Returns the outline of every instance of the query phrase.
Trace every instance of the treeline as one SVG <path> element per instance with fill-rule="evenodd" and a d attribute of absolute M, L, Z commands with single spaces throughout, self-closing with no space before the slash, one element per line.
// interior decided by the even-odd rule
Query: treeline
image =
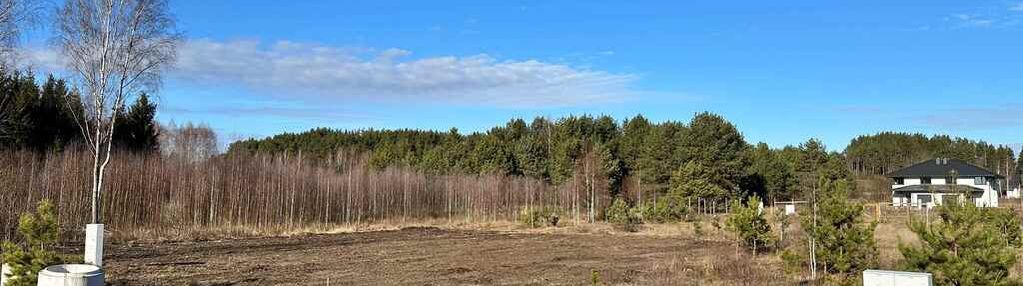
<path fill-rule="evenodd" d="M 515 220 L 523 209 L 556 209 L 565 224 L 592 221 L 609 202 L 605 190 L 593 191 L 583 176 L 557 187 L 520 176 L 489 175 L 477 176 L 437 176 L 395 167 L 378 170 L 366 167 L 368 159 L 363 155 L 339 152 L 322 163 L 315 164 L 296 156 L 219 156 L 200 161 L 177 160 L 149 153 L 118 152 L 112 158 L 106 197 L 102 202 L 103 216 L 113 239 L 180 239 L 201 237 L 205 235 L 267 235 L 314 229 L 382 223 L 420 222 L 432 220 L 462 223 L 471 223 Z M 79 227 L 87 222 L 90 209 L 90 178 L 85 170 L 91 163 L 90 153 L 77 150 L 41 154 L 33 151 L 0 150 L 0 241 L 13 238 L 20 214 L 30 211 L 43 199 L 56 204 L 58 224 L 64 229 L 61 241 L 80 241 L 82 234 Z"/>
<path fill-rule="evenodd" d="M 1012 177 L 1019 174 L 1015 155 L 1012 149 L 1003 145 L 996 146 L 983 141 L 976 141 L 963 138 L 955 138 L 945 135 L 939 135 L 928 137 L 922 134 L 913 134 L 887 132 L 874 135 L 862 136 L 853 139 L 845 151 L 851 169 L 854 173 L 862 175 L 883 175 L 920 161 L 936 157 L 954 158 L 973 163 L 1008 177 Z"/>
<path fill-rule="evenodd" d="M 822 175 L 834 179 L 851 179 L 844 157 L 838 153 L 829 153 L 821 142 L 813 139 L 798 146 L 773 149 L 762 143 L 755 146 L 749 144 L 735 126 L 720 116 L 710 113 L 698 113 L 687 123 L 672 121 L 653 123 L 639 114 L 620 123 L 610 117 L 572 116 L 553 121 L 539 116 L 528 123 L 521 119 L 512 120 L 504 126 L 465 135 L 454 129 L 448 132 L 413 130 L 334 130 L 321 128 L 302 133 L 287 133 L 264 139 L 251 139 L 231 144 L 228 154 L 301 154 L 309 158 L 323 159 L 341 151 L 369 153 L 371 166 L 378 168 L 401 166 L 438 174 L 450 173 L 520 175 L 557 185 L 569 179 L 575 170 L 594 169 L 606 181 L 611 196 L 636 197 L 622 195 L 627 192 L 653 191 L 657 194 L 685 188 L 696 177 L 711 186 L 714 192 L 695 195 L 708 199 L 727 199 L 756 194 L 776 199 L 798 199 Z"/>
<path fill-rule="evenodd" d="M 0 115 L 0 149 L 26 149 L 38 151 L 59 151 L 83 142 L 83 134 L 78 125 L 90 114 L 85 114 L 79 103 L 81 98 L 77 90 L 71 88 L 67 82 L 50 75 L 40 82 L 32 72 L 0 72 Z M 133 104 L 118 113 L 114 129 L 113 142 L 118 149 L 142 152 L 155 152 L 159 150 L 159 127 L 155 120 L 156 104 L 145 94 L 141 94 Z"/>

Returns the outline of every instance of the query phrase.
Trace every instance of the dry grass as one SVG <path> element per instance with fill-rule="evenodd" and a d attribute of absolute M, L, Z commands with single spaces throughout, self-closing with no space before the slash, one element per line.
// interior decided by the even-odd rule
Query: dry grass
<path fill-rule="evenodd" d="M 875 230 L 874 236 L 878 247 L 878 262 L 880 267 L 884 269 L 897 269 L 903 258 L 898 248 L 899 244 L 915 245 L 919 243 L 916 234 L 910 230 L 908 225 L 909 217 L 892 217 L 880 223 Z"/>
<path fill-rule="evenodd" d="M 747 253 L 741 252 L 737 255 L 723 255 L 711 253 L 707 253 L 697 256 L 684 255 L 676 253 L 668 262 L 655 264 L 651 275 L 636 285 L 684 285 L 699 281 L 701 285 L 790 285 L 795 283 L 779 271 L 781 261 L 771 256 L 752 257 Z"/>

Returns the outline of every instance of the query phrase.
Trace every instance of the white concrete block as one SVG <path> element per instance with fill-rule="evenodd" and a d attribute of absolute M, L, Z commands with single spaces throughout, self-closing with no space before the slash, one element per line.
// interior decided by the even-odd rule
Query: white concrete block
<path fill-rule="evenodd" d="M 86 230 L 85 253 L 84 259 L 85 263 L 102 267 L 103 260 L 104 224 L 88 224 Z"/>
<path fill-rule="evenodd" d="M 56 265 L 47 267 L 39 272 L 37 285 L 42 286 L 103 286 L 105 283 L 105 275 L 101 268 L 95 265 L 81 264 L 67 264 L 63 265 Z"/>
<path fill-rule="evenodd" d="M 792 215 L 796 214 L 796 208 L 794 204 L 786 204 L 785 206 L 784 204 L 785 210 L 785 214 L 788 215 Z"/>
<path fill-rule="evenodd" d="M 933 286 L 933 276 L 929 273 L 892 271 L 880 270 L 867 270 L 863 272 L 863 286 Z"/>
<path fill-rule="evenodd" d="M 6 285 L 6 281 L 10 278 L 14 278 L 12 277 L 8 277 L 11 275 L 11 271 L 10 267 L 6 264 L 2 264 L 1 266 L 0 264 L 0 286 Z"/>

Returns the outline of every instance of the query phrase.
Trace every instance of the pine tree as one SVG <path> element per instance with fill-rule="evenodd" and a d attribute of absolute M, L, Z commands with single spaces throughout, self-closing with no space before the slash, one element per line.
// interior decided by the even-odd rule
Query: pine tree
<path fill-rule="evenodd" d="M 42 201 L 38 206 L 36 212 L 22 215 L 19 221 L 18 230 L 24 240 L 24 244 L 20 245 L 10 242 L 3 242 L 2 263 L 10 265 L 13 279 L 3 285 L 20 286 L 36 285 L 38 272 L 48 266 L 58 264 L 65 260 L 50 249 L 57 240 L 59 230 L 53 206 L 49 201 Z"/>
<path fill-rule="evenodd" d="M 717 115 L 709 113 L 701 113 L 696 115 L 690 123 L 689 128 L 679 146 L 689 160 L 694 160 L 710 169 L 712 173 L 722 175 L 714 178 L 712 182 L 721 188 L 728 190 L 736 190 L 749 164 L 746 154 L 749 146 L 742 135 L 732 124 Z"/>
<path fill-rule="evenodd" d="M 155 121 L 155 116 L 157 116 L 157 104 L 153 103 L 149 100 L 149 96 L 143 93 L 135 101 L 126 111 L 119 114 L 114 133 L 114 144 L 120 148 L 137 152 L 156 152 L 160 151 L 160 132 Z"/>
<path fill-rule="evenodd" d="M 627 119 L 623 124 L 623 131 L 621 149 L 623 159 L 627 165 L 633 166 L 637 166 L 642 154 L 642 148 L 646 145 L 646 141 L 653 127 L 647 119 L 641 115 L 637 115 L 631 119 Z"/>
<path fill-rule="evenodd" d="M 771 149 L 766 143 L 759 143 L 750 153 L 750 164 L 747 177 L 744 183 L 744 189 L 748 190 L 757 195 L 776 200 L 784 200 L 793 199 L 793 193 L 795 181 L 794 172 L 789 164 L 786 164 L 775 151 Z"/>
<path fill-rule="evenodd" d="M 1017 261 L 1016 253 L 1019 245 L 1020 221 L 1015 215 L 999 209 L 977 207 L 971 203 L 963 204 L 944 204 L 938 208 L 938 220 L 930 222 L 915 220 L 910 223 L 910 227 L 920 240 L 920 246 L 902 245 L 898 246 L 905 259 L 905 269 L 913 271 L 924 271 L 933 273 L 936 285 L 1014 285 L 1020 283 L 1009 276 L 1010 270 Z"/>
<path fill-rule="evenodd" d="M 726 227 L 735 234 L 740 243 L 750 248 L 755 255 L 759 249 L 764 248 L 774 239 L 771 236 L 771 228 L 760 208 L 761 200 L 755 196 L 750 196 L 744 205 L 738 200 L 734 200 L 731 207 L 731 212 L 726 221 Z"/>
<path fill-rule="evenodd" d="M 805 233 L 816 245 L 816 256 L 819 269 L 830 275 L 829 279 L 837 284 L 846 284 L 855 282 L 860 272 L 876 264 L 877 248 L 874 239 L 874 230 L 877 223 L 867 223 L 863 221 L 863 206 L 849 199 L 850 186 L 843 180 L 836 181 L 822 178 L 817 193 L 817 210 L 816 218 L 810 214 L 802 218 L 801 225 Z"/>
<path fill-rule="evenodd" d="M 732 198 L 728 191 L 713 183 L 718 178 L 723 175 L 712 173 L 712 170 L 695 161 L 690 161 L 673 173 L 670 183 L 669 193 L 680 198 L 700 198 L 708 200 L 715 200 Z"/>
<path fill-rule="evenodd" d="M 684 131 L 684 126 L 676 122 L 667 122 L 658 125 L 647 133 L 647 138 L 642 141 L 646 144 L 640 147 L 640 154 L 636 168 L 644 183 L 659 186 L 659 190 L 664 190 L 664 186 L 668 183 L 671 176 L 671 172 L 679 168 L 684 161 L 675 158 L 676 138 L 680 136 Z"/>
<path fill-rule="evenodd" d="M 628 172 L 624 163 L 620 158 L 618 147 L 618 144 L 612 143 L 599 146 L 600 158 L 604 174 L 602 175 L 606 178 L 607 184 L 607 188 L 609 192 L 609 196 L 613 198 L 617 197 L 621 194 L 623 181 L 627 173 Z"/>

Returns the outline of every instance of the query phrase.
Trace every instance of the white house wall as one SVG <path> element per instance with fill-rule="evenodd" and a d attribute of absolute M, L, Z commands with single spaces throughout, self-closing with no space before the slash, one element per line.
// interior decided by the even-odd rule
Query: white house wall
<path fill-rule="evenodd" d="M 999 195 L 993 184 L 997 181 L 992 179 L 987 179 L 983 185 L 975 185 L 975 177 L 961 177 L 956 180 L 957 185 L 971 186 L 983 190 L 981 196 L 974 198 L 975 204 L 981 206 L 997 207 Z M 916 202 L 915 196 L 909 197 L 903 197 L 892 195 L 892 201 L 893 205 L 905 205 Z M 921 185 L 921 178 L 905 178 L 902 185 L 893 184 L 892 189 L 915 185 Z M 931 178 L 931 185 L 946 185 L 946 179 L 944 178 Z"/>

